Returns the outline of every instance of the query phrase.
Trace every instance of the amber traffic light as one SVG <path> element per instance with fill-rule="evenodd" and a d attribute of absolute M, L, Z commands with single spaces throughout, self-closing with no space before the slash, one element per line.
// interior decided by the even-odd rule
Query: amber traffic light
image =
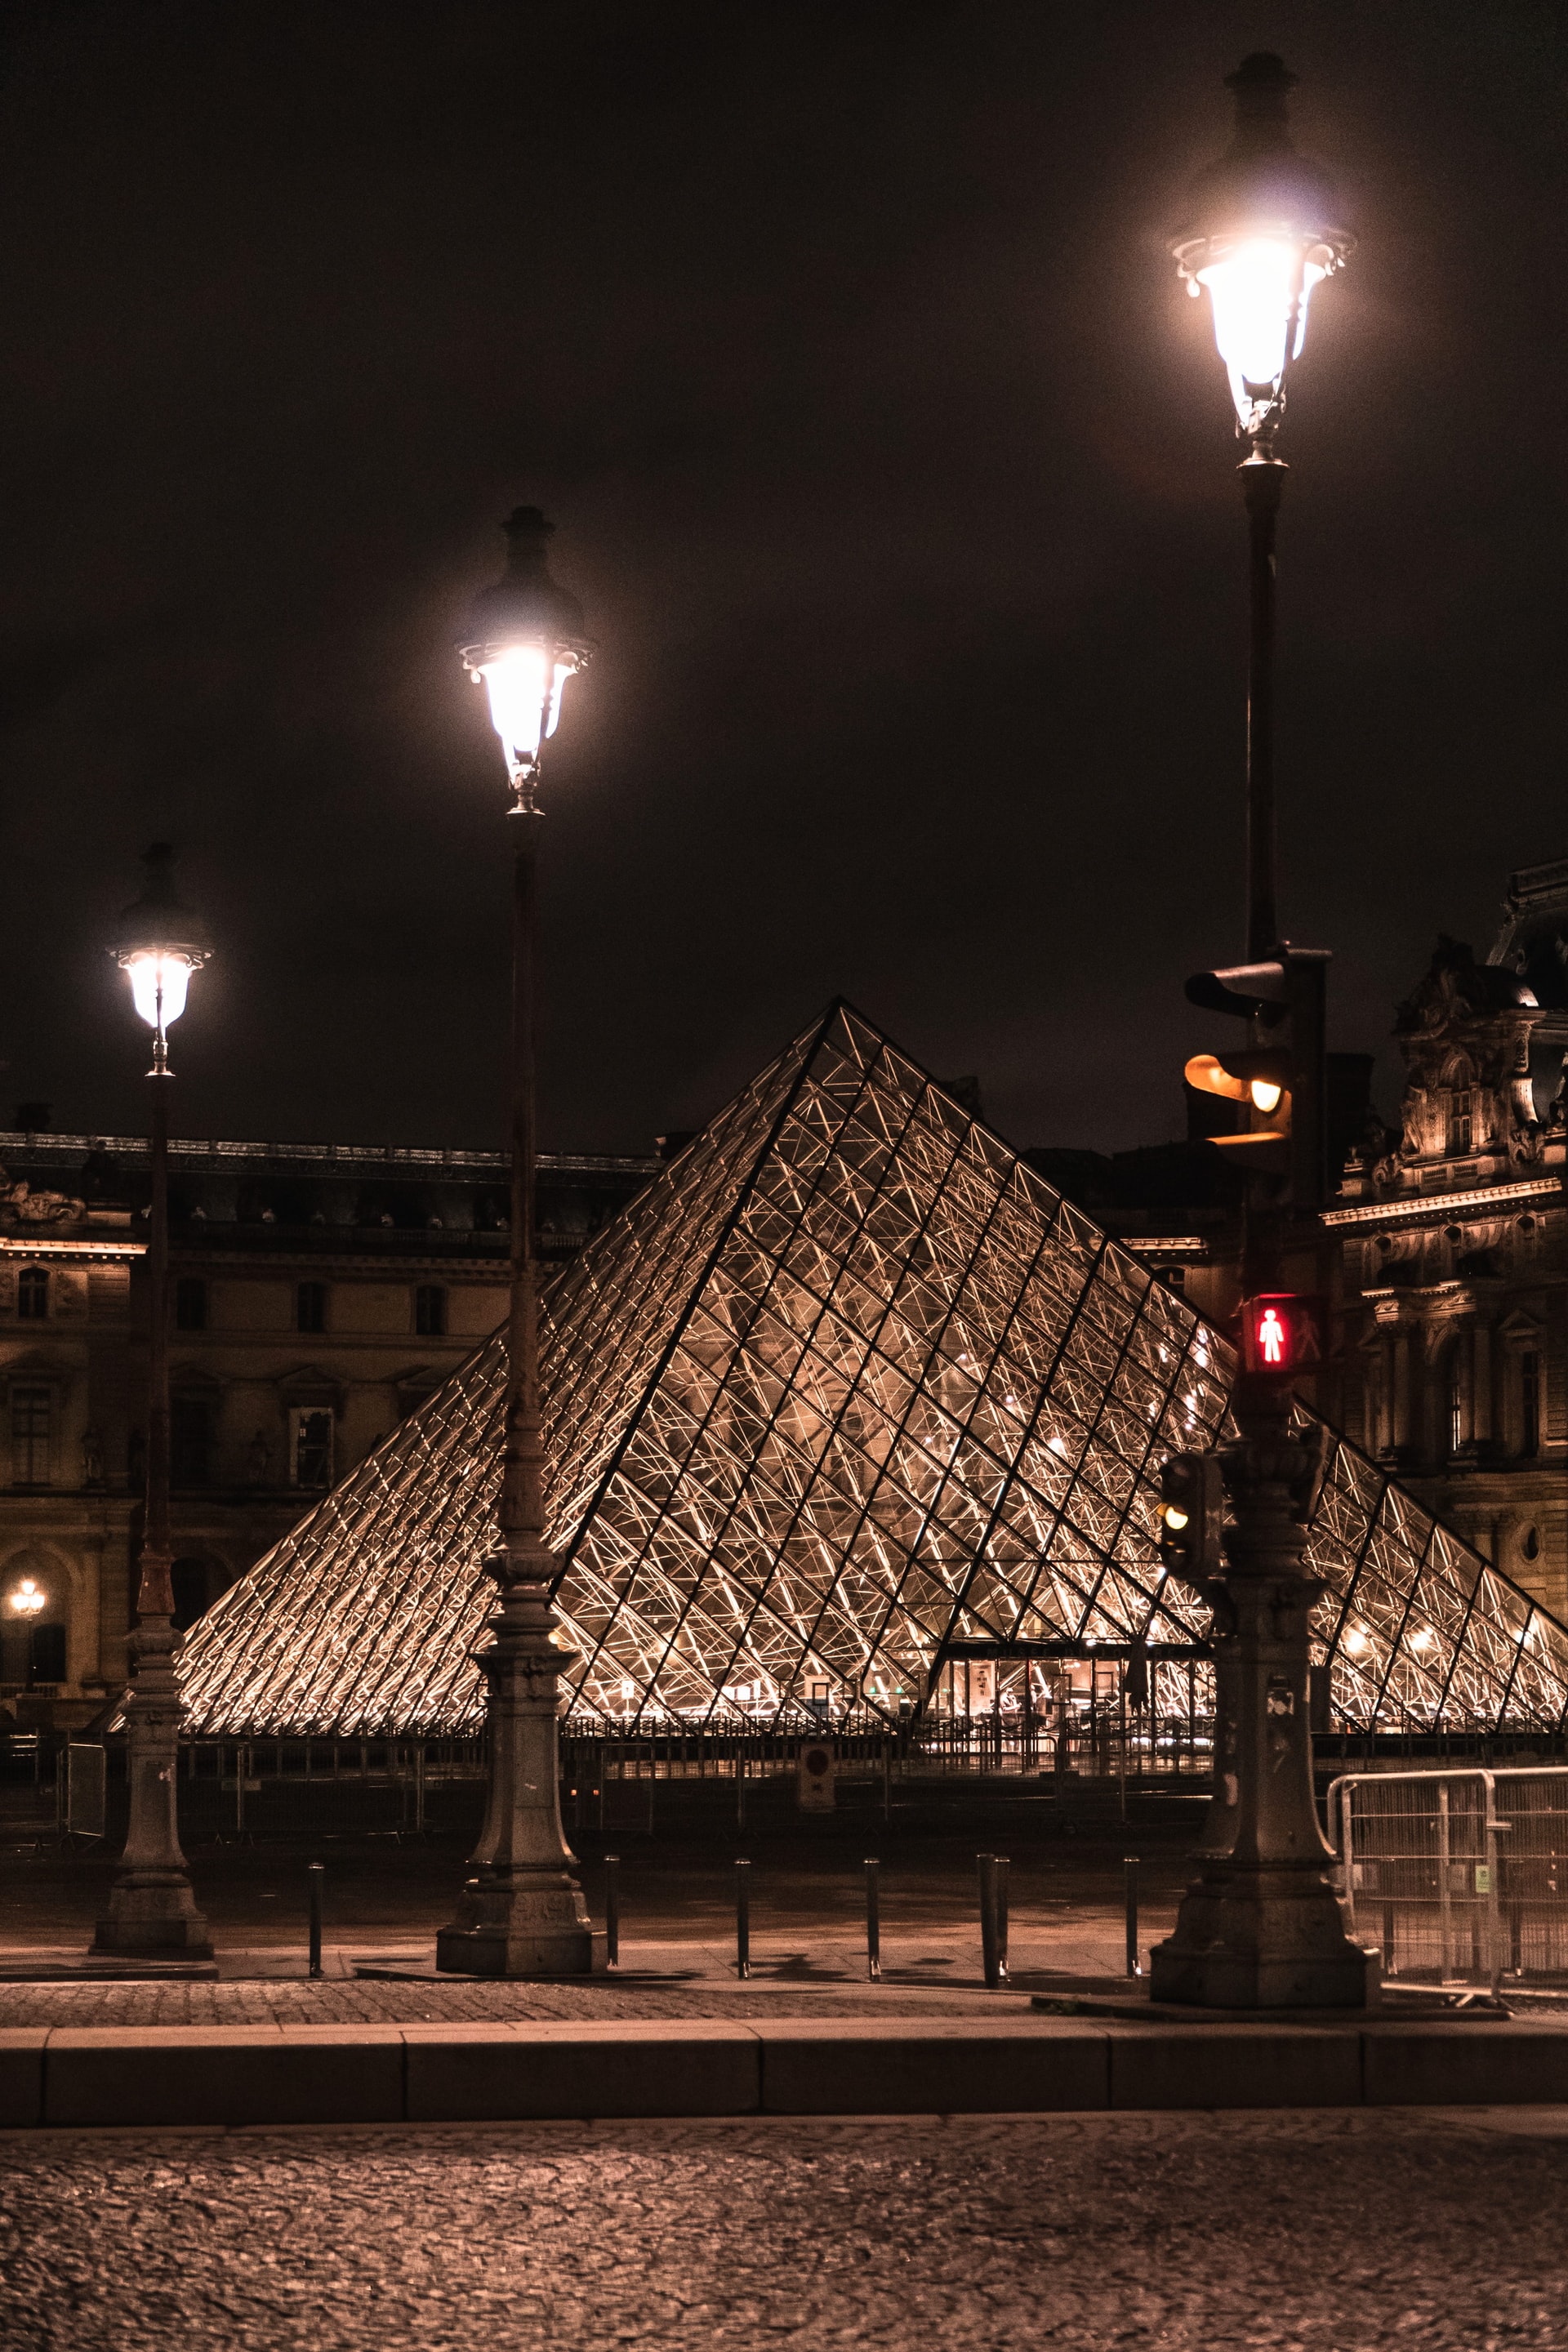
<path fill-rule="evenodd" d="M 1223 1519 L 1223 1486 L 1217 1453 L 1186 1453 L 1169 1457 L 1162 1466 L 1159 1549 L 1166 1570 L 1183 1581 L 1202 1587 L 1218 1572 Z"/>
<path fill-rule="evenodd" d="M 1188 979 L 1185 993 L 1192 1003 L 1248 1022 L 1249 1041 L 1233 1050 L 1194 1055 L 1184 1072 L 1190 1087 L 1237 1103 L 1243 1118 L 1240 1131 L 1209 1138 L 1215 1147 L 1247 1170 L 1288 1179 L 1288 1196 L 1300 1209 L 1321 1206 L 1328 1180 L 1325 1119 L 1325 1012 L 1328 952 L 1286 946 L 1269 961 L 1208 971 Z"/>

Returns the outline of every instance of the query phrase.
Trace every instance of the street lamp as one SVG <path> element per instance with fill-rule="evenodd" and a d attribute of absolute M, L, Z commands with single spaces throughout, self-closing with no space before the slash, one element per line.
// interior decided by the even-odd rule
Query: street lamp
<path fill-rule="evenodd" d="M 24 1578 L 9 1596 L 9 1605 L 12 1611 L 24 1617 L 34 1617 L 40 1613 L 47 1604 L 47 1596 L 33 1578 Z"/>
<path fill-rule="evenodd" d="M 141 898 L 124 913 L 110 951 L 130 978 L 135 1008 L 154 1032 L 150 1071 L 151 1197 L 147 1260 L 148 1348 L 146 1492 L 135 1626 L 130 1636 L 131 1678 L 124 1705 L 130 1808 L 127 1839 L 105 1916 L 97 1924 L 93 1950 L 206 1958 L 213 1950 L 207 1923 L 196 1907 L 177 1831 L 177 1750 L 184 1713 L 174 1665 L 182 1642 L 173 1623 L 168 1341 L 168 1237 L 167 1165 L 169 1068 L 166 1031 L 185 1007 L 191 978 L 211 954 L 210 934 L 174 894 L 172 848 L 160 842 L 145 852 L 147 880 Z"/>
<path fill-rule="evenodd" d="M 491 1643 L 477 1660 L 485 1677 L 489 1771 L 485 1821 L 456 1918 L 437 1937 L 438 1968 L 486 1976 L 585 1975 L 592 1967 L 592 1931 L 561 1821 L 558 1788 L 558 1674 L 567 1659 L 556 1643 L 551 1597 L 557 1565 L 546 1540 L 533 1218 L 535 1150 L 535 980 L 537 866 L 542 814 L 536 797 L 544 745 L 556 730 L 565 682 L 590 656 L 581 606 L 551 578 L 545 559 L 550 526 L 537 508 L 519 508 L 504 525 L 510 554 L 505 576 L 477 597 L 458 648 L 472 679 L 487 688 L 491 720 L 501 740 L 518 822 L 512 901 L 512 960 L 510 1287 L 499 1549 L 484 1563 L 499 1591 L 488 1625 Z"/>
<path fill-rule="evenodd" d="M 1310 1612 L 1320 1588 L 1306 1571 L 1307 1533 L 1318 1508 L 1328 1465 L 1328 1429 L 1295 1426 L 1292 1387 L 1297 1373 L 1321 1370 L 1325 1339 L 1315 1306 L 1279 1286 L 1280 1210 L 1252 1196 L 1243 1265 L 1243 1360 L 1230 1399 L 1237 1435 L 1206 1454 L 1177 1454 L 1163 1464 L 1161 1546 L 1165 1567 L 1211 1611 L 1215 1704 L 1215 1795 L 1173 1933 L 1152 1953 L 1151 1987 L 1156 2000 L 1214 2008 L 1356 2009 L 1376 1982 L 1376 1958 L 1346 1935 L 1315 1810 L 1310 1729 Z M 1189 1000 L 1249 1014 L 1252 1042 L 1243 1055 L 1194 1057 L 1188 1081 L 1272 1118 L 1290 1087 L 1292 1206 L 1321 1249 L 1321 1128 L 1309 1113 L 1321 1099 L 1321 1010 L 1326 956 L 1281 942 L 1277 919 L 1272 713 L 1276 527 L 1285 468 L 1275 449 L 1290 371 L 1303 349 L 1311 293 L 1351 253 L 1324 175 L 1294 152 L 1286 124 L 1286 97 L 1294 80 L 1276 56 L 1254 54 L 1228 79 L 1237 111 L 1232 148 L 1195 183 L 1190 217 L 1171 247 L 1192 294 L 1207 292 L 1246 454 L 1239 468 L 1249 522 L 1250 617 L 1247 730 L 1247 966 L 1190 981 Z M 1290 1055 L 1268 1045 L 1268 1015 L 1289 1009 Z M 1225 1139 L 1235 1144 L 1284 1140 L 1266 1134 Z"/>
<path fill-rule="evenodd" d="M 1209 296 L 1216 344 L 1226 370 L 1246 455 L 1239 468 L 1249 524 L 1250 618 L 1247 725 L 1247 954 L 1253 962 L 1270 957 L 1278 946 L 1273 761 L 1273 673 L 1276 529 L 1286 468 L 1275 449 L 1291 370 L 1304 348 L 1312 290 L 1344 264 L 1355 241 L 1341 225 L 1328 176 L 1293 148 L 1287 122 L 1287 96 L 1296 80 L 1276 55 L 1258 52 L 1226 79 L 1237 104 L 1232 146 L 1194 184 L 1190 217 L 1171 241 L 1171 250 L 1191 296 Z"/>

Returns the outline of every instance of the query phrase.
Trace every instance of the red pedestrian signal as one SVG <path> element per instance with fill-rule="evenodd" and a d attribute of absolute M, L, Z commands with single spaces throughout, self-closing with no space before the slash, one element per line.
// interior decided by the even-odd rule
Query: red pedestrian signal
<path fill-rule="evenodd" d="M 1245 1301 L 1242 1310 L 1243 1362 L 1247 1371 L 1288 1377 L 1318 1368 L 1325 1354 L 1325 1303 L 1321 1296 L 1305 1294 L 1264 1294 Z"/>

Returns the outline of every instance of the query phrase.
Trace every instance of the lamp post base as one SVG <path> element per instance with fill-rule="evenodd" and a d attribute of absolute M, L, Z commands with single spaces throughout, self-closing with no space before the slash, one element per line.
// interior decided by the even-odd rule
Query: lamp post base
<path fill-rule="evenodd" d="M 566 1872 L 545 1869 L 484 1874 L 466 1884 L 454 1922 L 440 1931 L 437 1942 L 437 1968 L 450 1972 L 489 1977 L 568 1977 L 590 1975 L 593 1968 L 592 1929 L 578 1886 Z"/>
<path fill-rule="evenodd" d="M 201 1959 L 214 1956 L 210 1928 L 196 1906 L 179 1838 L 177 1818 L 178 1743 L 184 1715 L 174 1665 L 179 1640 L 167 1615 L 153 1613 L 143 1618 L 131 1638 L 132 1677 L 125 1706 L 130 1816 L 127 1841 L 106 1914 L 97 1924 L 91 1952 Z"/>
<path fill-rule="evenodd" d="M 554 1641 L 548 1586 L 549 1555 L 519 1549 L 531 1573 L 519 1580 L 505 1550 L 485 1563 L 500 1588 L 498 1607 L 489 1621 L 492 1644 L 477 1658 L 487 1685 L 487 1723 L 490 1748 L 485 1821 L 454 1918 L 437 1937 L 437 1968 L 488 1977 L 587 1976 L 593 1971 L 593 1932 L 559 1814 L 558 1674 L 569 1656 Z"/>
<path fill-rule="evenodd" d="M 1373 2004 L 1380 1979 L 1379 1954 L 1347 1937 L 1339 1899 L 1321 1869 L 1238 1864 L 1226 1858 L 1206 1867 L 1184 1897 L 1173 1934 L 1152 1953 L 1151 1998 L 1173 2004 L 1232 2010 L 1352 2010 Z"/>
<path fill-rule="evenodd" d="M 145 1869 L 125 1874 L 111 1892 L 109 1912 L 96 1925 L 91 1953 L 206 1960 L 215 1954 L 208 1922 L 196 1907 L 192 1888 L 183 1870 Z"/>

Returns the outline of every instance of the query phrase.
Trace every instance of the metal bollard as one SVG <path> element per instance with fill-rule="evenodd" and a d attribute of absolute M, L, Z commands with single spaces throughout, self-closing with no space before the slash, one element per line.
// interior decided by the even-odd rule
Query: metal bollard
<path fill-rule="evenodd" d="M 1124 1857 L 1125 1902 L 1125 1938 L 1126 1973 L 1131 1978 L 1140 1978 L 1142 1973 L 1139 1958 L 1138 1914 L 1139 1906 L 1138 1872 L 1139 1857 L 1129 1855 Z"/>
<path fill-rule="evenodd" d="M 1007 1982 L 1007 1889 L 1009 1863 L 1007 1858 L 984 1853 L 977 1856 L 979 1876 L 984 1979 L 988 1989 L 996 1989 Z"/>
<path fill-rule="evenodd" d="M 605 1878 L 606 1961 L 609 1968 L 617 1968 L 619 1959 L 619 1901 L 618 1880 L 619 1856 L 606 1854 L 605 1858 Z"/>
<path fill-rule="evenodd" d="M 879 1860 L 868 1857 L 864 1864 L 866 1885 L 868 1979 L 874 1983 L 881 1979 L 879 1924 Z"/>
<path fill-rule="evenodd" d="M 321 1975 L 322 1907 L 322 1889 L 325 1865 L 318 1862 L 308 1864 L 308 1877 L 310 1906 L 309 1946 L 309 1977 L 318 1979 Z"/>
<path fill-rule="evenodd" d="M 735 1864 L 736 1927 L 737 1976 L 743 1979 L 750 1977 L 749 1876 L 751 1865 L 748 1860 L 738 1859 Z"/>

